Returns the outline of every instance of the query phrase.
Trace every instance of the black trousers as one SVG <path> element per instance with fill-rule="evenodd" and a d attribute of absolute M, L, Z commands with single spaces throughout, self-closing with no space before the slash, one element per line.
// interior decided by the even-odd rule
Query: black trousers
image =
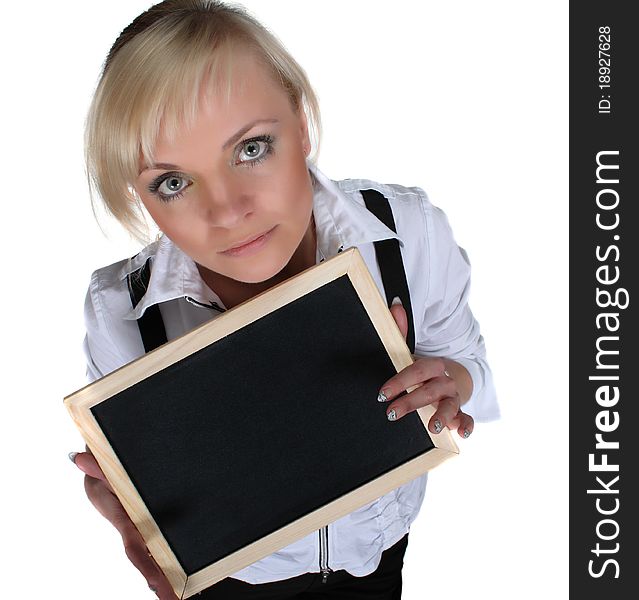
<path fill-rule="evenodd" d="M 212 586 L 198 595 L 194 596 L 194 600 L 320 600 L 328 599 L 341 600 L 401 600 L 403 559 L 407 547 L 408 534 L 397 543 L 383 552 L 379 566 L 373 573 L 363 577 L 356 577 L 343 570 L 331 572 L 324 584 L 322 573 L 309 573 L 289 579 L 262 584 L 251 584 L 230 578 L 225 579 Z"/>

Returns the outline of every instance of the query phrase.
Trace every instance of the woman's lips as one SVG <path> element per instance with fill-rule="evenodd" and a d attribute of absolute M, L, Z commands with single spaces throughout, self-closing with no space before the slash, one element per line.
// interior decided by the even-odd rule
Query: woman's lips
<path fill-rule="evenodd" d="M 264 246 L 269 239 L 276 226 L 270 230 L 247 243 L 237 247 L 231 248 L 225 251 L 220 253 L 227 256 L 244 256 L 252 254 L 258 251 L 262 247 Z"/>

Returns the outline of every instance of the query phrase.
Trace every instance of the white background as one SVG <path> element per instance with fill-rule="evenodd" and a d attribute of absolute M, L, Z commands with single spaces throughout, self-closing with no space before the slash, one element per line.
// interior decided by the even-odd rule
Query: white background
<path fill-rule="evenodd" d="M 338 1 L 246 0 L 245 5 L 279 36 L 308 73 L 320 97 L 325 129 L 319 167 L 333 179 L 361 177 L 422 187 L 448 215 L 459 244 L 467 249 L 473 266 L 471 304 L 484 334 L 503 412 L 500 422 L 478 425 L 471 439 L 461 442 L 461 455 L 432 472 L 423 509 L 412 529 L 405 567 L 405 600 L 428 598 L 531 599 L 568 596 L 567 392 L 568 2 L 352 0 Z M 118 534 L 96 513 L 84 496 L 81 473 L 67 460 L 67 453 L 84 447 L 61 399 L 84 384 L 82 304 L 92 270 L 135 253 L 138 247 L 111 225 L 109 240 L 103 236 L 91 213 L 82 159 L 82 122 L 104 58 L 117 34 L 149 3 L 139 0 L 52 2 L 11 3 L 1 38 L 3 207 L 2 248 L 3 415 L 0 432 L 3 480 L 3 597 L 62 597 L 68 600 L 134 599 L 154 597 L 124 555 Z"/>

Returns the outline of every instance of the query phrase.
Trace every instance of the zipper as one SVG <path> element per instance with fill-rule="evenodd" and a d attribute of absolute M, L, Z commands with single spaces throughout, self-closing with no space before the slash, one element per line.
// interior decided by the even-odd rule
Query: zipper
<path fill-rule="evenodd" d="M 328 525 L 319 530 L 320 544 L 319 561 L 320 571 L 322 574 L 322 582 L 323 584 L 327 582 L 328 577 L 333 571 L 328 565 L 329 556 L 328 547 Z"/>

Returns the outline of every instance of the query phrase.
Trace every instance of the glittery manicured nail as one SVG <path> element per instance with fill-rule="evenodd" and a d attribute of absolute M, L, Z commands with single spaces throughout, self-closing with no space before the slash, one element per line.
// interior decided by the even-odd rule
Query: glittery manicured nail
<path fill-rule="evenodd" d="M 380 391 L 377 398 L 378 402 L 386 402 L 388 399 L 387 394 L 386 396 L 385 390 L 381 390 L 383 391 Z"/>
<path fill-rule="evenodd" d="M 78 452 L 70 452 L 68 455 L 69 460 L 75 464 L 75 459 L 78 454 Z"/>
<path fill-rule="evenodd" d="M 442 424 L 440 420 L 441 419 L 436 419 L 434 423 L 435 434 L 436 433 L 440 433 L 442 430 Z"/>
<path fill-rule="evenodd" d="M 396 421 L 397 417 L 396 413 L 394 409 L 392 409 L 387 413 L 387 417 L 389 421 Z"/>
<path fill-rule="evenodd" d="M 467 429 L 465 429 L 463 433 L 463 436 L 465 439 L 469 437 L 470 435 L 470 431 Z"/>

